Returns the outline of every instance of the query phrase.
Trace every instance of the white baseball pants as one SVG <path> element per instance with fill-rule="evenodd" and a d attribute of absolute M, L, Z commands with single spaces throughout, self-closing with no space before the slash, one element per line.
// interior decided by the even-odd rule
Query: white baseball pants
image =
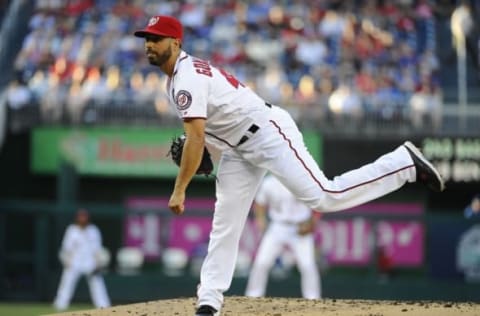
<path fill-rule="evenodd" d="M 413 161 L 406 148 L 402 146 L 382 156 L 375 161 L 358 169 L 347 172 L 330 180 L 326 178 L 304 145 L 303 138 L 291 116 L 285 111 L 277 107 L 273 107 L 269 124 L 263 126 L 246 142 L 234 149 L 223 152 L 218 166 L 215 209 L 207 256 L 203 263 L 198 291 L 198 305 L 209 305 L 219 310 L 223 303 L 223 292 L 230 287 L 238 252 L 238 243 L 256 191 L 267 170 L 277 177 L 297 198 L 313 209 L 324 212 L 338 211 L 359 205 L 385 195 L 400 188 L 407 182 L 415 182 L 416 173 Z"/>
<path fill-rule="evenodd" d="M 84 273 L 75 269 L 67 268 L 63 270 L 63 272 L 54 302 L 54 307 L 59 311 L 67 309 L 70 304 L 77 283 L 79 279 Z M 93 275 L 86 275 L 90 293 L 93 303 L 96 308 L 110 307 L 110 300 L 105 285 L 103 277 L 99 274 L 95 274 Z"/>
<path fill-rule="evenodd" d="M 315 247 L 313 234 L 301 236 L 297 234 L 298 225 L 278 222 L 272 222 L 266 231 L 259 246 L 253 266 L 249 276 L 245 295 L 251 297 L 261 297 L 265 296 L 269 273 L 276 259 L 282 252 L 284 246 L 288 246 L 292 251 L 301 276 L 301 289 L 303 297 L 309 299 L 319 299 L 321 295 L 320 280 L 315 259 Z"/>

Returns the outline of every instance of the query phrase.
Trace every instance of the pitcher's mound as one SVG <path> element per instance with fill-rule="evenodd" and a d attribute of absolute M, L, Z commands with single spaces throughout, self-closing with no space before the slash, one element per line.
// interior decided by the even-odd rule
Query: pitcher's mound
<path fill-rule="evenodd" d="M 393 301 L 325 299 L 319 300 L 308 300 L 296 298 L 252 298 L 232 296 L 226 296 L 221 315 L 226 316 L 398 316 L 447 316 L 456 315 L 469 316 L 480 315 L 480 303 L 466 303 L 431 301 Z M 120 305 L 109 308 L 54 314 L 56 316 L 159 316 L 194 316 L 195 298 L 182 298 L 178 299 L 161 300 L 127 305 Z"/>

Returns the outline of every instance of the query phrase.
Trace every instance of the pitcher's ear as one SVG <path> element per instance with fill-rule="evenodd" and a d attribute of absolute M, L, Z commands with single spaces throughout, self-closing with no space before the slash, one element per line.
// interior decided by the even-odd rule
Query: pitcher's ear
<path fill-rule="evenodd" d="M 178 48 L 181 49 L 182 47 L 182 43 L 180 39 L 176 38 L 174 38 L 175 43 L 176 43 Z"/>

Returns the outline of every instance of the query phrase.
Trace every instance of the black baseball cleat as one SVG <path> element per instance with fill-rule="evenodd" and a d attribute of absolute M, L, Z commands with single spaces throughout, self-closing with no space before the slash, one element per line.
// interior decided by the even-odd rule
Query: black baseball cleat
<path fill-rule="evenodd" d="M 196 311 L 195 316 L 213 316 L 217 315 L 217 310 L 212 307 L 208 305 L 200 305 Z"/>
<path fill-rule="evenodd" d="M 445 189 L 445 185 L 443 180 L 440 174 L 435 168 L 424 156 L 416 146 L 409 141 L 407 141 L 403 144 L 408 151 L 413 161 L 416 168 L 417 180 L 419 182 L 424 183 L 427 187 L 436 192 L 440 192 Z"/>

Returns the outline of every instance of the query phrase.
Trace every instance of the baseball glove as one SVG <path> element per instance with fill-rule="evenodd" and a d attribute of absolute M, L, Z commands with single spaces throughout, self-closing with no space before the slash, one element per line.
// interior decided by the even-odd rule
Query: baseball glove
<path fill-rule="evenodd" d="M 313 233 L 315 226 L 314 220 L 311 218 L 309 219 L 299 223 L 298 226 L 297 232 L 300 236 L 304 236 Z"/>
<path fill-rule="evenodd" d="M 184 134 L 173 139 L 172 142 L 169 153 L 172 159 L 177 166 L 180 166 L 182 157 L 184 144 L 186 140 L 186 136 Z M 210 154 L 206 148 L 204 148 L 202 159 L 199 167 L 195 173 L 201 175 L 210 175 L 213 170 L 213 163 L 211 159 Z"/>

